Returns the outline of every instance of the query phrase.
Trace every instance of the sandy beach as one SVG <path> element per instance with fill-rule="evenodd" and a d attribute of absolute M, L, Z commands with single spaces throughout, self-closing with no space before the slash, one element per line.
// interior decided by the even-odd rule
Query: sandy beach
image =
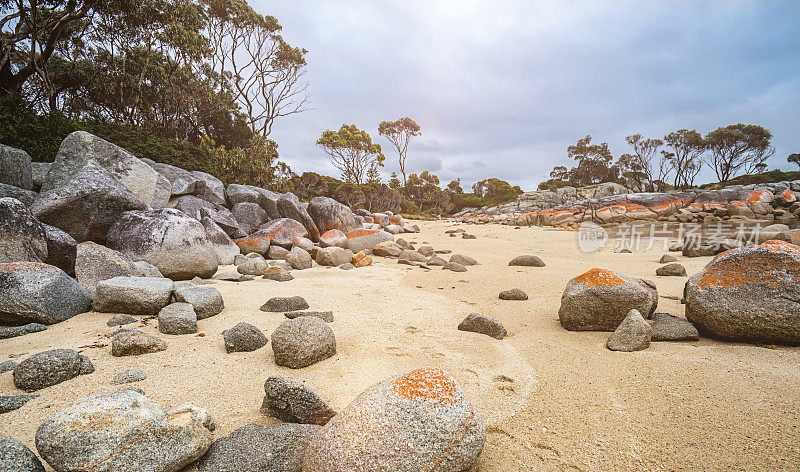
<path fill-rule="evenodd" d="M 41 396 L 0 418 L 0 435 L 14 436 L 34 450 L 35 429 L 48 416 L 79 397 L 120 388 L 109 383 L 117 373 L 134 368 L 144 370 L 149 378 L 134 384 L 164 408 L 187 402 L 207 409 L 215 419 L 217 439 L 248 423 L 268 424 L 276 421 L 259 413 L 265 378 L 276 373 L 305 380 L 336 409 L 341 409 L 372 383 L 414 368 L 437 365 L 454 375 L 487 423 L 487 442 L 475 471 L 718 471 L 795 470 L 800 456 L 800 348 L 721 342 L 704 338 L 697 342 L 654 342 L 649 349 L 633 353 L 611 352 L 604 347 L 609 332 L 566 332 L 557 321 L 560 296 L 568 280 L 593 267 L 606 267 L 655 281 L 660 295 L 657 311 L 684 317 L 680 299 L 686 277 L 657 277 L 655 273 L 663 248 L 625 254 L 604 250 L 589 255 L 578 250 L 575 232 L 544 228 L 413 221 L 421 226 L 421 233 L 401 235 L 404 239 L 471 256 L 481 263 L 464 273 L 399 265 L 396 260 L 374 256 L 374 266 L 348 271 L 317 266 L 293 273 L 295 280 L 283 283 L 259 279 L 246 283 L 215 282 L 227 306 L 221 314 L 198 322 L 199 334 L 179 336 L 159 335 L 155 318 L 130 325 L 168 341 L 166 352 L 119 358 L 110 356 L 109 314 L 87 313 L 50 327 L 45 331 L 0 341 L 0 362 L 54 348 L 74 348 L 89 356 L 97 371 L 36 392 Z M 271 296 L 303 295 L 313 310 L 333 310 L 337 355 L 299 371 L 276 366 L 269 346 L 250 353 L 226 354 L 220 332 L 244 320 L 270 334 L 285 318 L 281 313 L 262 313 L 258 308 Z M 500 319 L 509 332 L 503 341 L 455 329 L 469 312 L 480 312 Z M 541 256 L 547 267 L 508 267 L 508 261 L 521 253 Z M 519 287 L 531 297 L 526 301 L 499 301 L 499 291 Z M 688 259 L 676 254 L 691 276 L 711 259 L 706 257 Z M 0 374 L 0 395 L 19 394 L 9 373 Z M 446 229 L 465 228 L 478 239 L 449 238 Z"/>

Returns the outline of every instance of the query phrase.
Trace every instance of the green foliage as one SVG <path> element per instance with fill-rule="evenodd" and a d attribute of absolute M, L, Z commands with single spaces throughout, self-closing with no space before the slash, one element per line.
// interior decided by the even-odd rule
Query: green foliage
<path fill-rule="evenodd" d="M 450 192 L 446 192 L 439 188 L 439 177 L 427 171 L 424 171 L 418 175 L 412 173 L 408 178 L 404 191 L 406 197 L 412 201 L 423 212 L 428 212 L 432 214 L 442 214 L 447 212 L 450 207 Z"/>
<path fill-rule="evenodd" d="M 393 190 L 398 190 L 401 188 L 401 184 L 397 176 L 396 172 L 392 172 L 391 177 L 388 184 L 390 188 L 395 189 Z"/>
<path fill-rule="evenodd" d="M 707 145 L 701 134 L 695 130 L 680 129 L 680 130 L 669 133 L 664 138 L 665 145 L 672 151 L 662 151 L 669 162 L 671 170 L 674 174 L 673 184 L 675 188 L 680 188 L 685 189 L 694 186 L 694 181 L 702 168 L 703 162 L 701 158 L 702 154 L 706 151 Z"/>
<path fill-rule="evenodd" d="M 725 185 L 746 185 L 791 181 L 800 179 L 800 171 L 784 171 L 776 169 L 764 173 L 756 174 L 742 175 L 729 179 Z M 700 188 L 718 188 L 723 185 L 720 183 L 709 183 L 700 185 Z"/>
<path fill-rule="evenodd" d="M 316 144 L 327 153 L 332 163 L 341 173 L 343 179 L 347 182 L 359 184 L 365 183 L 365 173 L 373 166 L 382 166 L 385 157 L 382 153 L 381 146 L 372 142 L 370 135 L 353 124 L 343 124 L 338 131 L 327 130 L 322 133 Z"/>
<path fill-rule="evenodd" d="M 209 157 L 209 165 L 212 169 L 211 173 L 221 179 L 226 185 L 233 183 L 252 185 L 280 192 L 286 191 L 289 187 L 290 180 L 294 175 L 285 163 L 278 161 L 277 145 L 274 141 L 259 137 L 254 138 L 248 147 L 227 149 L 223 146 L 215 146 L 212 140 L 208 139 L 204 140 L 203 146 Z"/>
<path fill-rule="evenodd" d="M 36 162 L 52 162 L 63 139 L 70 133 L 79 129 L 75 124 L 56 111 L 45 115 L 38 115 L 28 103 L 17 94 L 12 94 L 0 98 L 0 142 L 7 145 L 25 150 Z"/>
<path fill-rule="evenodd" d="M 763 126 L 739 123 L 718 128 L 706 134 L 705 141 L 710 152 L 707 163 L 714 170 L 719 182 L 724 183 L 741 171 L 747 174 L 751 174 L 758 169 L 759 164 L 763 163 L 774 154 L 775 150 L 771 145 L 772 134 Z"/>

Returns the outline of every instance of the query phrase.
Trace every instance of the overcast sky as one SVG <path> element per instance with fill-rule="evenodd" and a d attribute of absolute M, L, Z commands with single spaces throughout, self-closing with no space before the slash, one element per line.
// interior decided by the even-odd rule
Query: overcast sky
<path fill-rule="evenodd" d="M 623 138 L 636 132 L 654 138 L 684 127 L 705 133 L 721 125 L 741 122 L 761 124 L 773 132 L 776 154 L 769 167 L 787 169 L 786 155 L 800 151 L 800 1 L 630 1 L 376 0 L 353 1 L 250 0 L 256 11 L 275 16 L 284 28 L 283 36 L 292 44 L 308 49 L 308 75 L 313 109 L 277 122 L 271 137 L 278 142 L 281 155 L 297 174 L 307 170 L 340 177 L 314 143 L 324 129 L 337 129 L 346 122 L 368 130 L 387 155 L 384 179 L 399 169 L 390 144 L 376 133 L 379 121 L 410 116 L 421 125 L 423 134 L 410 144 L 407 166 L 411 173 L 427 169 L 439 175 L 443 185 L 459 176 L 466 189 L 473 181 L 496 176 L 530 191 L 546 178 L 554 165 L 567 164 L 566 148 L 588 133 L 598 142 L 608 141 L 615 158 L 629 150 Z"/>

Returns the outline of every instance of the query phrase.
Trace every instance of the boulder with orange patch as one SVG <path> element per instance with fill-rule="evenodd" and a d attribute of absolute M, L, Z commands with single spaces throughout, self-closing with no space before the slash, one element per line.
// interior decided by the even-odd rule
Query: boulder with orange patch
<path fill-rule="evenodd" d="M 347 407 L 328 422 L 311 441 L 304 457 L 302 472 L 334 472 L 357 471 L 384 472 L 413 471 L 461 472 L 470 469 L 482 451 L 486 435 L 483 421 L 455 380 L 451 375 L 437 368 L 422 368 L 378 383 L 361 394 Z"/>
<path fill-rule="evenodd" d="M 394 236 L 385 231 L 377 229 L 372 229 L 358 228 L 347 233 L 348 244 L 348 248 L 355 253 L 366 250 L 370 250 L 379 243 L 386 241 L 394 241 Z"/>
<path fill-rule="evenodd" d="M 648 319 L 657 307 L 658 295 L 652 282 L 636 279 L 613 270 L 602 268 L 594 268 L 569 281 L 562 295 L 559 316 L 560 323 L 566 330 L 581 331 L 614 331 L 632 309 L 636 309 Z"/>
<path fill-rule="evenodd" d="M 770 342 L 788 344 L 800 344 L 800 247 L 787 242 L 772 240 L 759 245 L 730 250 L 718 255 L 702 270 L 687 281 L 684 291 L 686 303 L 686 318 L 697 326 L 700 331 L 717 338 L 734 341 Z"/>

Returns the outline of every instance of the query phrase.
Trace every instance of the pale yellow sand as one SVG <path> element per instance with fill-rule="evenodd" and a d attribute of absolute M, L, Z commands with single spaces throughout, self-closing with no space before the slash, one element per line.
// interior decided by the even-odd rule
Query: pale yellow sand
<path fill-rule="evenodd" d="M 221 282 L 214 285 L 222 292 L 227 308 L 218 316 L 198 322 L 204 337 L 159 335 L 154 319 L 140 329 L 168 340 L 167 352 L 117 359 L 110 355 L 106 314 L 85 314 L 41 332 L 0 342 L 0 362 L 13 353 L 33 353 L 56 347 L 78 348 L 100 342 L 107 346 L 81 349 L 95 364 L 97 372 L 40 391 L 41 396 L 14 412 L 0 415 L 0 434 L 16 437 L 33 448 L 36 427 L 47 416 L 80 396 L 120 388 L 109 384 L 115 374 L 132 367 L 146 371 L 149 379 L 134 384 L 164 407 L 189 402 L 208 409 L 218 423 L 217 438 L 249 422 L 266 424 L 274 421 L 258 413 L 266 377 L 278 373 L 306 380 L 339 410 L 366 387 L 389 376 L 428 364 L 444 368 L 456 377 L 488 423 L 487 444 L 476 471 L 796 470 L 799 457 L 800 349 L 783 347 L 777 349 L 705 340 L 698 342 L 655 343 L 646 351 L 634 353 L 609 352 L 604 345 L 609 333 L 567 332 L 559 326 L 557 312 L 566 281 L 593 266 L 604 266 L 656 281 L 661 296 L 658 310 L 683 316 L 682 304 L 662 296 L 680 297 L 685 278 L 654 276 L 662 251 L 659 247 L 645 253 L 619 254 L 606 251 L 588 255 L 577 251 L 576 233 L 550 229 L 463 225 L 445 222 L 419 222 L 423 232 L 400 237 L 475 257 L 482 264 L 462 273 L 414 268 L 376 257 L 376 266 L 348 271 L 320 268 L 292 272 L 297 279 L 286 283 L 261 280 L 240 284 Z M 276 367 L 269 346 L 252 353 L 225 354 L 220 332 L 242 320 L 253 323 L 268 334 L 285 318 L 279 313 L 262 313 L 257 308 L 271 296 L 304 295 L 313 310 L 334 310 L 338 352 L 335 357 L 301 370 Z M 456 330 L 457 323 L 473 310 L 500 318 L 510 333 L 503 341 Z M 539 255 L 548 265 L 543 268 L 507 267 L 509 259 L 524 252 Z M 521 287 L 531 298 L 527 301 L 500 301 L 496 295 L 503 289 Z M 446 237 L 444 230 L 461 226 L 479 237 L 475 240 Z M 17 394 L 10 373 L 0 375 L 0 394 Z M 677 256 L 691 274 L 700 269 L 709 258 L 687 259 Z M 501 374 L 514 382 L 494 379 Z"/>

